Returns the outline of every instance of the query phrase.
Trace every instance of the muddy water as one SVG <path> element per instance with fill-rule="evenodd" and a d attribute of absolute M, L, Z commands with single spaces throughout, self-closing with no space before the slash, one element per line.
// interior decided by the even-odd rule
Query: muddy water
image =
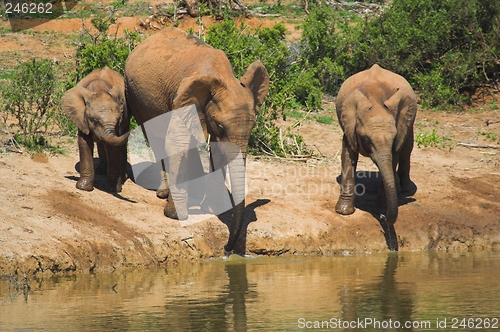
<path fill-rule="evenodd" d="M 305 330 L 312 328 L 351 331 L 367 330 L 444 331 L 456 329 L 467 331 L 480 327 L 487 331 L 500 329 L 500 253 L 444 253 L 428 252 L 423 253 L 376 254 L 363 256 L 258 258 L 217 260 L 194 265 L 188 264 L 153 270 L 118 271 L 107 273 L 52 277 L 29 280 L 30 290 L 19 281 L 0 279 L 0 331 L 47 331 L 200 331 Z"/>

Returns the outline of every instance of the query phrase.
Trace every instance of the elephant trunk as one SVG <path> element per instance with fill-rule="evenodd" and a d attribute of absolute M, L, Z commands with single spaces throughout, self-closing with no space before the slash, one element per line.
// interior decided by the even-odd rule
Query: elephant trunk
<path fill-rule="evenodd" d="M 377 163 L 382 176 L 383 185 L 384 187 L 387 205 L 387 210 L 385 218 L 387 223 L 392 226 L 396 222 L 398 215 L 398 202 L 397 191 L 395 183 L 394 173 L 392 165 L 392 156 L 383 159 Z"/>
<path fill-rule="evenodd" d="M 130 131 L 125 134 L 121 136 L 117 136 L 114 131 L 115 130 L 106 130 L 99 127 L 97 130 L 97 128 L 93 130 L 94 135 L 100 140 L 109 145 L 114 146 L 121 146 L 127 144 Z"/>
<path fill-rule="evenodd" d="M 242 232 L 245 232 L 244 227 L 245 194 L 246 160 L 246 156 L 247 143 L 231 144 L 226 154 L 226 156 L 228 163 L 232 198 L 234 206 L 233 207 L 231 224 L 229 228 L 229 240 L 224 248 L 227 254 L 228 253 L 234 250 L 237 245 L 238 240 L 241 236 Z M 245 251 L 244 243 L 242 248 L 238 245 L 237 251 Z M 245 252 L 236 252 L 239 254 L 245 254 Z"/>

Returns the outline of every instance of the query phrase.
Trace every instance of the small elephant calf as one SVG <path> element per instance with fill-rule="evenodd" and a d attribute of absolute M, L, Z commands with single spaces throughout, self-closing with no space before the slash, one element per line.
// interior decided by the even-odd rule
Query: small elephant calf
<path fill-rule="evenodd" d="M 350 77 L 342 84 L 337 97 L 336 106 L 339 122 L 344 132 L 341 157 L 342 161 L 341 192 L 335 209 L 337 213 L 346 215 L 354 213 L 355 187 L 355 173 L 359 153 L 372 159 L 381 172 L 383 189 L 380 193 L 385 194 L 387 202 L 386 222 L 390 225 L 394 224 L 398 215 L 398 192 L 410 191 L 414 186 L 410 179 L 410 156 L 414 145 L 413 126 L 417 110 L 416 97 L 409 83 L 402 77 L 375 64 L 369 69 L 358 73 Z"/>
<path fill-rule="evenodd" d="M 78 143 L 80 159 L 80 178 L 75 186 L 79 189 L 89 191 L 94 189 L 94 175 L 93 158 L 94 142 L 98 143 L 99 165 L 96 171 L 99 174 L 106 174 L 110 185 L 109 191 L 120 192 L 126 175 L 127 155 L 127 146 L 129 127 L 129 118 L 126 108 L 123 76 L 107 67 L 94 71 L 82 79 L 78 84 L 63 95 L 61 102 L 63 111 L 78 126 Z"/>

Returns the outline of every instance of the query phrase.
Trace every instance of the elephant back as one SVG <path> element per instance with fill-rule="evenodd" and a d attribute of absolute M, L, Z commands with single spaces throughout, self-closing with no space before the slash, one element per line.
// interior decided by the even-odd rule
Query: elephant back
<path fill-rule="evenodd" d="M 185 79 L 197 75 L 205 75 L 222 79 L 226 82 L 233 80 L 237 82 L 232 67 L 224 53 L 220 50 L 215 49 L 194 36 L 175 28 L 167 28 L 147 38 L 132 51 L 127 60 L 125 68 L 125 87 L 129 108 L 139 124 L 164 113 L 172 110 L 172 106 L 181 82 Z"/>

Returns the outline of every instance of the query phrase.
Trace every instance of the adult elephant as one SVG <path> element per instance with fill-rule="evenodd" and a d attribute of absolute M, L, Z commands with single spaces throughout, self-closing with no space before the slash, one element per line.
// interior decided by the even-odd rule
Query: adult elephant
<path fill-rule="evenodd" d="M 87 75 L 74 87 L 65 92 L 61 100 L 62 111 L 78 126 L 78 143 L 80 159 L 80 178 L 75 185 L 79 190 L 91 191 L 94 187 L 94 171 L 93 158 L 94 142 L 97 143 L 99 158 L 98 174 L 106 174 L 110 185 L 109 191 L 120 192 L 126 176 L 127 152 L 127 146 L 129 126 L 129 118 L 125 106 L 124 80 L 122 75 L 108 67 L 96 70 Z"/>
<path fill-rule="evenodd" d="M 255 124 L 258 107 L 262 104 L 269 88 L 269 75 L 260 60 L 252 63 L 240 79 L 235 78 L 232 66 L 223 51 L 215 49 L 195 37 L 175 28 L 167 28 L 149 37 L 134 49 L 127 60 L 125 70 L 125 81 L 128 109 L 140 125 L 162 114 L 191 105 L 195 105 L 205 138 L 209 135 L 212 142 L 220 143 L 220 151 L 226 162 L 236 159 L 241 152 L 243 163 L 229 163 L 229 174 L 232 196 L 237 203 L 232 210 L 232 221 L 229 227 L 229 239 L 225 247 L 226 252 L 244 253 L 244 243 L 235 247 L 240 236 L 245 237 L 241 234 L 245 203 L 244 199 L 246 152 L 251 131 Z M 163 213 L 168 217 L 181 220 L 188 218 L 187 199 L 183 193 L 171 190 Z M 174 173 L 181 171 L 180 158 L 168 158 L 169 168 Z M 224 164 L 219 157 L 215 170 Z M 171 197 L 178 195 L 175 206 Z M 159 191 L 158 196 L 166 196 L 165 192 Z M 183 204 L 178 204 L 179 199 Z"/>
<path fill-rule="evenodd" d="M 341 158 L 342 168 L 340 196 L 336 205 L 336 213 L 347 215 L 354 213 L 355 189 L 355 174 L 359 153 L 372 159 L 381 172 L 383 190 L 387 203 L 387 211 L 384 220 L 391 226 L 396 222 L 398 214 L 398 192 L 407 191 L 414 187 L 410 179 L 410 158 L 414 141 L 413 126 L 417 110 L 416 97 L 409 83 L 402 77 L 375 64 L 369 69 L 358 73 L 350 77 L 342 84 L 337 97 L 336 106 L 338 119 L 344 132 Z"/>

